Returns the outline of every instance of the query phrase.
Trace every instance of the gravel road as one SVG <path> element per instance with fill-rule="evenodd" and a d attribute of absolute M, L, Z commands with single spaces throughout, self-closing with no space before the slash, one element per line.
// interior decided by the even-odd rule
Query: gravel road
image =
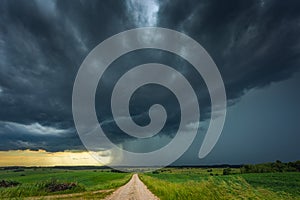
<path fill-rule="evenodd" d="M 147 189 L 146 185 L 140 180 L 137 174 L 134 174 L 129 182 L 125 185 L 121 187 L 114 192 L 109 196 L 104 199 L 106 200 L 159 200 L 159 198 L 157 197 Z"/>

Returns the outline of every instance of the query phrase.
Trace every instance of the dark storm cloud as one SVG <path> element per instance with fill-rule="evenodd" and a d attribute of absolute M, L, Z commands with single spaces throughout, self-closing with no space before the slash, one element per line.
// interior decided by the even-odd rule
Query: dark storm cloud
<path fill-rule="evenodd" d="M 29 1 L 0 1 L 0 112 L 1 150 L 6 149 L 29 148 L 35 149 L 42 148 L 50 151 L 81 148 L 79 139 L 74 130 L 71 108 L 72 88 L 78 68 L 85 57 L 95 46 L 105 39 L 115 34 L 128 29 L 141 26 L 155 25 L 174 29 L 185 33 L 195 39 L 204 46 L 216 63 L 223 77 L 230 102 L 235 102 L 247 90 L 268 85 L 272 82 L 286 79 L 299 69 L 300 36 L 300 3 L 296 1 L 213 1 L 209 0 L 203 1 L 191 0 L 159 1 L 151 0 L 144 4 L 133 0 L 123 1 L 68 1 L 33 0 Z M 129 66 L 155 60 L 172 64 L 177 63 L 177 68 L 187 64 L 180 60 L 169 59 L 168 55 L 155 54 L 150 53 L 148 57 L 144 55 L 130 57 L 124 61 Z M 104 110 L 103 119 L 106 129 L 113 133 L 113 137 L 119 142 L 126 137 L 115 127 L 114 122 L 106 108 L 99 108 Z M 209 96 L 202 97 L 203 83 L 193 82 L 202 86 L 196 89 L 205 103 L 201 108 L 209 105 Z M 165 133 L 173 132 L 178 112 L 176 109 L 175 117 L 171 118 Z M 106 84 L 113 83 L 119 72 L 112 70 L 106 80 L 101 80 Z M 49 134 L 39 135 L 29 128 L 41 126 Z M 194 81 L 193 71 L 186 71 L 184 75 Z M 143 124 L 146 120 L 143 114 L 136 122 Z M 133 109 L 135 115 L 141 114 L 134 109 L 140 106 L 136 100 L 137 104 Z M 109 89 L 98 95 L 109 96 Z M 169 108 L 177 103 L 173 101 L 169 101 Z M 159 98 L 159 93 L 154 93 L 153 97 Z M 22 130 L 17 128 L 21 126 Z"/>
<path fill-rule="evenodd" d="M 73 123 L 71 109 L 71 99 L 73 83 L 79 66 L 89 51 L 100 42 L 109 36 L 125 29 L 124 21 L 125 17 L 123 5 L 121 1 L 110 2 L 96 1 L 83 2 L 77 1 L 47 1 L 1 1 L 0 12 L 0 85 L 1 89 L 0 96 L 0 117 L 1 121 L 14 122 L 21 123 L 27 125 L 38 123 L 56 128 L 68 128 L 73 127 Z M 64 148 L 73 148 L 73 144 L 64 140 L 55 142 L 59 145 L 52 145 L 52 150 L 59 147 L 69 143 L 69 147 L 65 146 Z M 28 141 L 35 142 L 32 138 L 24 136 L 24 141 Z M 4 145 L 7 149 L 19 147 L 12 145 Z M 19 134 L 14 131 L 9 131 L 6 135 Z M 1 143 L 8 144 L 4 135 Z M 73 130 L 73 135 L 77 140 L 76 132 Z M 48 150 L 50 145 L 45 145 Z M 7 139 L 12 137 L 7 135 Z M 45 143 L 48 143 L 46 138 Z"/>
<path fill-rule="evenodd" d="M 63 129 L 56 128 L 44 126 L 38 123 L 36 123 L 25 125 L 20 123 L 12 122 L 6 122 L 0 121 L 0 132 L 1 140 L 0 151 L 6 150 L 29 149 L 33 150 L 44 149 L 48 151 L 62 151 L 68 149 L 72 146 L 72 149 L 82 149 L 82 146 L 80 140 L 74 136 L 74 132 L 73 128 Z"/>
<path fill-rule="evenodd" d="M 285 1 L 270 1 L 266 0 L 248 1 L 237 1 L 233 0 L 220 2 L 215 0 L 199 1 L 178 1 L 162 3 L 159 16 L 161 26 L 173 28 L 188 34 L 202 44 L 210 54 L 216 63 L 220 70 L 227 89 L 227 95 L 230 100 L 234 100 L 242 95 L 248 89 L 265 86 L 275 81 L 280 81 L 289 78 L 295 71 L 299 69 L 300 57 L 300 40 L 299 36 L 300 30 L 300 15 L 298 11 L 300 7 L 300 2 L 291 0 Z"/>
<path fill-rule="evenodd" d="M 1 39 L 2 43 L 1 78 L 0 85 L 6 90 L 1 99 L 6 104 L 1 111 L 6 118 L 10 120 L 22 120 L 26 119 L 33 120 L 51 120 L 60 121 L 70 115 L 70 100 L 74 78 L 78 68 L 83 59 L 92 48 L 102 40 L 106 38 L 108 34 L 120 31 L 122 21 L 122 17 L 117 18 L 113 13 L 121 14 L 122 9 L 118 8 L 117 4 L 109 5 L 98 2 L 92 2 L 84 4 L 77 2 L 60 1 L 56 3 L 53 1 L 33 1 L 27 2 L 19 1 L 15 2 L 11 1 L 1 1 Z M 15 114 L 21 107 L 22 113 Z M 109 25 L 111 31 L 106 30 Z"/>

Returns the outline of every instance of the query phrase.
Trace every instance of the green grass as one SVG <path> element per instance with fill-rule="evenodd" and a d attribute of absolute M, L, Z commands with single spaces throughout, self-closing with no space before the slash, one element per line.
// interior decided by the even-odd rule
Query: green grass
<path fill-rule="evenodd" d="M 298 197 L 300 200 L 300 173 L 298 172 L 287 172 L 283 173 L 265 173 L 245 174 L 240 174 L 239 176 L 243 177 L 248 183 L 255 187 L 264 187 L 276 192 L 278 191 L 282 191 L 290 194 L 295 197 Z"/>
<path fill-rule="evenodd" d="M 163 200 L 166 199 L 276 199 L 300 199 L 300 173 L 296 172 L 270 173 L 262 173 L 240 174 L 240 169 L 232 169 L 232 175 L 222 175 L 224 169 L 220 168 L 165 168 L 157 171 L 158 172 L 140 174 L 141 179 L 148 187 L 151 191 Z M 93 199 L 100 199 L 113 192 L 110 190 L 104 192 L 96 193 L 93 191 L 112 189 L 116 188 L 126 183 L 130 179 L 132 174 L 128 173 L 117 173 L 106 170 L 73 170 L 49 168 L 25 168 L 25 171 L 14 172 L 13 170 L 0 170 L 0 180 L 10 180 L 22 183 L 16 187 L 6 188 L 0 188 L 0 198 L 9 198 L 54 195 L 59 194 L 81 193 L 74 196 L 59 196 L 58 199 L 70 199 L 74 198 Z M 49 180 L 54 180 L 60 183 L 77 183 L 79 187 L 75 187 L 69 190 L 57 192 L 50 192 L 42 188 Z"/>
<path fill-rule="evenodd" d="M 17 172 L 12 171 L 14 170 L 0 170 L 0 180 L 11 180 L 16 181 L 21 183 L 18 187 L 4 188 L 0 188 L 0 197 L 20 197 L 37 196 L 41 196 L 55 194 L 73 193 L 77 192 L 101 190 L 110 189 L 116 188 L 128 182 L 132 175 L 128 173 L 118 173 L 106 171 L 84 170 L 67 170 L 63 169 L 43 168 L 38 168 L 36 169 L 25 169 L 25 171 Z M 79 185 L 73 189 L 64 191 L 56 192 L 51 192 L 41 189 L 40 186 L 51 180 L 55 180 L 62 183 L 68 183 L 73 182 Z"/>
<path fill-rule="evenodd" d="M 230 180 L 223 180 L 218 178 L 210 177 L 208 179 L 200 181 L 187 181 L 183 183 L 170 182 L 151 177 L 146 175 L 142 175 L 141 178 L 142 180 L 153 193 L 163 200 L 180 199 L 192 200 L 193 199 L 245 199 L 291 199 L 290 195 L 283 193 L 276 193 L 272 191 L 266 189 L 260 188 L 255 188 L 249 184 L 243 179 L 238 177 L 233 178 Z"/>
<path fill-rule="evenodd" d="M 239 174 L 239 169 L 233 169 L 233 174 L 224 176 L 222 173 L 223 169 L 218 169 L 214 168 L 211 172 L 206 169 L 179 169 L 169 168 L 158 171 L 158 174 L 154 173 L 146 173 L 141 175 L 141 178 L 152 192 L 162 199 L 300 199 L 300 173 L 295 172 L 275 173 L 242 174 Z"/>

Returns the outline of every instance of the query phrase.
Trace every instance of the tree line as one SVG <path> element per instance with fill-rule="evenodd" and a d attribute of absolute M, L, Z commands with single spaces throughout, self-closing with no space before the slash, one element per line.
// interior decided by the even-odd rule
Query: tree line
<path fill-rule="evenodd" d="M 279 160 L 275 161 L 277 162 L 258 164 L 250 164 L 242 165 L 240 169 L 241 171 L 241 173 L 258 173 L 277 172 L 300 172 L 300 159 L 299 161 L 284 163 Z"/>

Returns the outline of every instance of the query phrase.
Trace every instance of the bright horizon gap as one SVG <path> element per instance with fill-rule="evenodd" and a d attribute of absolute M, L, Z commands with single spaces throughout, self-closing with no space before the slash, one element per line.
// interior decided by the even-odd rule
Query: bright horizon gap
<path fill-rule="evenodd" d="M 68 150 L 57 152 L 49 152 L 43 149 L 35 150 L 25 149 L 27 150 L 18 150 L 0 151 L 0 166 L 2 167 L 17 166 L 32 167 L 36 166 L 40 167 L 63 166 L 105 166 L 93 158 L 91 154 L 87 151 L 72 150 Z M 110 162 L 111 156 L 102 156 L 104 163 Z"/>
<path fill-rule="evenodd" d="M 50 152 L 42 149 L 34 150 L 27 149 L 25 150 L 16 150 L 0 151 L 0 167 L 46 167 L 67 166 L 65 167 L 72 166 L 96 166 L 94 167 L 106 166 L 106 164 L 102 164 L 97 161 L 93 157 L 88 151 L 84 150 L 69 150 L 54 152 Z M 196 164 L 175 165 L 172 167 L 181 166 L 193 166 L 197 167 L 206 166 L 210 166 L 227 165 L 231 166 L 247 164 L 262 164 L 260 163 L 211 163 L 213 164 L 194 165 Z M 111 156 L 102 156 L 104 162 L 110 163 Z M 270 160 L 262 163 L 275 162 L 275 160 Z M 120 167 L 131 167 L 129 166 L 117 166 Z M 297 160 L 292 160 L 289 162 L 294 162 Z M 143 167 L 149 167 L 148 165 Z"/>

